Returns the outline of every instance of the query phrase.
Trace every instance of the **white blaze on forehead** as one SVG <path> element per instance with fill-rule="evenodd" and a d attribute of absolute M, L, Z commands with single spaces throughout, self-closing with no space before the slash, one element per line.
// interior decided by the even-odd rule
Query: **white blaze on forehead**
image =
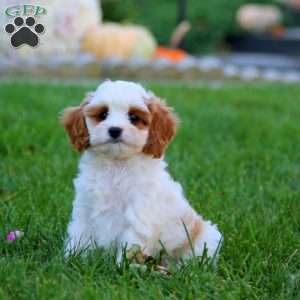
<path fill-rule="evenodd" d="M 94 94 L 90 104 L 93 105 L 107 105 L 111 107 L 117 107 L 121 109 L 127 110 L 129 107 L 136 106 L 148 111 L 147 105 L 145 103 L 145 99 L 149 98 L 148 92 L 140 85 L 132 82 L 122 81 L 106 81 L 99 86 Z"/>

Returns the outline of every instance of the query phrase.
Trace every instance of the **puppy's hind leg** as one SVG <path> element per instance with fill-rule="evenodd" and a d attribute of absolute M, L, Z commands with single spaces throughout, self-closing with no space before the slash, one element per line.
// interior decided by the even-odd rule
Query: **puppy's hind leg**
<path fill-rule="evenodd" d="M 218 255 L 222 242 L 222 236 L 218 229 L 216 225 L 211 223 L 210 221 L 203 221 L 201 231 L 200 231 L 198 236 L 195 238 L 193 246 L 194 250 L 194 254 L 197 256 L 202 256 L 204 253 L 206 248 L 208 258 L 209 257 L 215 259 L 219 256 Z"/>

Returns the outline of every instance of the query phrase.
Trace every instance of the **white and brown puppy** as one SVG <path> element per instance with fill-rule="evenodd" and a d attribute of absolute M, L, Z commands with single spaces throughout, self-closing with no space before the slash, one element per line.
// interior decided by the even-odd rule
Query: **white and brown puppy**
<path fill-rule="evenodd" d="M 167 171 L 163 156 L 165 149 L 175 135 L 177 120 L 168 106 L 140 85 L 132 82 L 118 81 L 104 81 L 94 93 L 89 94 L 80 106 L 67 108 L 63 113 L 62 120 L 73 146 L 82 153 L 79 165 L 79 173 L 74 182 L 76 191 L 71 221 L 68 227 L 68 238 L 66 244 L 66 252 L 90 248 L 94 245 L 108 249 L 113 243 L 119 250 L 118 261 L 122 259 L 122 248 L 126 245 L 127 249 L 136 244 L 140 245 L 146 255 L 153 256 L 161 250 L 162 244 L 170 254 L 187 258 L 194 254 L 201 256 L 206 246 L 209 257 L 215 255 L 220 243 L 221 235 L 216 226 L 202 219 L 189 204 L 184 195 L 180 184 L 174 181 Z M 191 241 L 193 245 L 193 252 L 190 246 Z"/>

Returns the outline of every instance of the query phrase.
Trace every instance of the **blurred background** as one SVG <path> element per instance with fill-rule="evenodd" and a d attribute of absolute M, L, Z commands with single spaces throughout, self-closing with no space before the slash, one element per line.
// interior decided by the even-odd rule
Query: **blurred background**
<path fill-rule="evenodd" d="M 149 1 L 141 0 L 107 0 L 25 1 L 31 7 L 24 10 L 24 2 L 19 0 L 2 0 L 0 5 L 1 13 L 1 28 L 12 22 L 17 15 L 25 19 L 29 16 L 33 16 L 37 23 L 44 24 L 45 32 L 39 35 L 39 45 L 33 48 L 25 44 L 17 48 L 13 48 L 9 41 L 14 33 L 9 34 L 3 30 L 0 39 L 0 76 L 23 76 L 35 78 L 108 78 L 121 78 L 147 80 L 228 80 L 300 82 L 300 0 L 262 0 L 258 1 L 234 0 L 212 0 L 208 1 L 182 0 Z M 36 7 L 46 8 L 47 14 L 36 14 Z M 13 6 L 10 16 L 4 13 Z"/>

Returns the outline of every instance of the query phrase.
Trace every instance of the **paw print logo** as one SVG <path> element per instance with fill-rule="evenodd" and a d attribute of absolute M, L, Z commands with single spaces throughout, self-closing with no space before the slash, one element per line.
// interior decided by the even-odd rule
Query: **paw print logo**
<path fill-rule="evenodd" d="M 43 25 L 41 24 L 36 24 L 35 18 L 31 17 L 27 17 L 25 21 L 25 23 L 23 17 L 16 17 L 14 20 L 14 24 L 10 23 L 5 26 L 5 31 L 9 34 L 11 35 L 10 40 L 13 47 L 17 48 L 22 45 L 25 44 L 30 45 L 28 46 L 34 47 L 38 45 L 39 41 L 39 35 L 43 33 L 45 29 Z"/>

